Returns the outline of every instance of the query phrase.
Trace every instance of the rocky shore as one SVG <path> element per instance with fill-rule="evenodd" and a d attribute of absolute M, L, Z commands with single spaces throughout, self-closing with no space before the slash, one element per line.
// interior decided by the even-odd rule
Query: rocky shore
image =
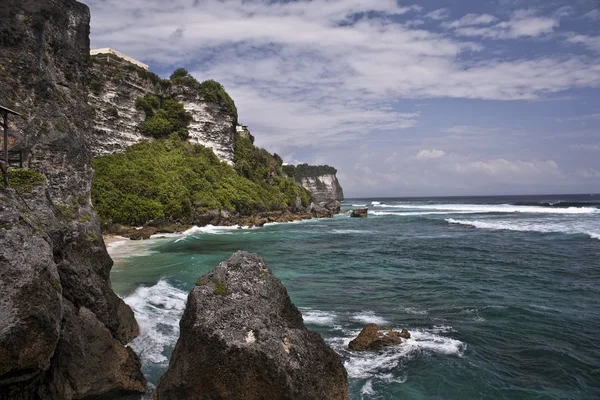
<path fill-rule="evenodd" d="M 152 235 L 162 234 L 181 233 L 195 226 L 204 226 L 208 225 L 221 226 L 260 227 L 272 222 L 281 223 L 291 222 L 311 219 L 316 218 L 332 218 L 335 214 L 331 211 L 323 209 L 321 210 L 294 212 L 289 210 L 264 212 L 249 216 L 241 215 L 234 213 L 214 211 L 204 214 L 204 218 L 200 218 L 197 223 L 191 224 L 178 222 L 154 221 L 140 227 L 134 227 L 118 224 L 104 224 L 102 227 L 103 234 L 109 236 L 120 236 L 135 240 L 149 239 Z"/>

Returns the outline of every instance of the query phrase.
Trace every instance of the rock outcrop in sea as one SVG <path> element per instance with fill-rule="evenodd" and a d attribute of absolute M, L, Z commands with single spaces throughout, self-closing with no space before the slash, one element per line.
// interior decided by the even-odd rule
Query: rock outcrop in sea
<path fill-rule="evenodd" d="M 373 323 L 370 323 L 365 325 L 357 337 L 348 343 L 348 348 L 351 350 L 360 351 L 375 350 L 379 350 L 383 348 L 401 344 L 410 338 L 410 334 L 406 329 L 402 329 L 400 332 L 389 329 L 384 329 Z"/>
<path fill-rule="evenodd" d="M 19 111 L 24 117 L 12 117 L 10 129 L 18 139 L 17 147 L 23 151 L 26 166 L 46 175 L 29 183 L 21 181 L 18 189 L 0 189 L 0 365 L 0 399 L 80 399 L 143 393 L 146 387 L 138 358 L 126 344 L 137 336 L 139 330 L 132 311 L 112 290 L 109 275 L 112 263 L 103 243 L 99 222 L 90 200 L 91 170 L 87 136 L 92 130 L 93 111 L 86 101 L 88 91 L 89 27 L 90 14 L 88 7 L 74 0 L 54 0 L 34 1 L 6 0 L 0 8 L 0 75 L 2 81 L 0 104 Z"/>
<path fill-rule="evenodd" d="M 338 355 L 328 346 L 318 334 L 310 331 L 304 326 L 301 314 L 291 301 L 284 286 L 272 273 L 265 262 L 256 255 L 238 251 L 210 272 L 200 277 L 189 295 L 186 308 L 180 324 L 180 336 L 170 361 L 169 369 L 159 382 L 155 394 L 156 400 L 207 399 L 237 400 L 280 399 L 316 400 L 329 399 L 348 399 L 347 375 Z"/>

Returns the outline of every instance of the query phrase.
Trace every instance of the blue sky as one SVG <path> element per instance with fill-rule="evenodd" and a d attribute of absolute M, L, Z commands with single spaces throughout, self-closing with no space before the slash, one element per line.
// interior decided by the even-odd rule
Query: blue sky
<path fill-rule="evenodd" d="M 600 0 L 434 0 L 412 1 L 380 0 L 265 1 L 257 0 L 173 0 L 169 2 L 150 0 L 87 0 L 92 12 L 91 48 L 112 47 L 149 64 L 151 69 L 164 77 L 183 65 L 199 80 L 212 79 L 222 82 L 237 104 L 241 123 L 247 124 L 256 137 L 256 144 L 281 155 L 285 161 L 334 165 L 347 197 L 563 193 L 600 193 Z"/>

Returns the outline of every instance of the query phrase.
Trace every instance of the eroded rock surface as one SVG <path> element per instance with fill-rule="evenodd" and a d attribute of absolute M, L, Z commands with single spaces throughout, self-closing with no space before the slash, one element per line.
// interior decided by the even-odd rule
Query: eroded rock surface
<path fill-rule="evenodd" d="M 243 252 L 237 252 L 206 275 L 201 276 L 188 298 L 187 306 L 180 324 L 181 334 L 170 361 L 169 369 L 159 382 L 154 397 L 161 400 L 210 399 L 237 400 L 252 399 L 348 399 L 347 375 L 338 355 L 328 346 L 318 334 L 310 331 L 304 326 L 301 314 L 291 301 L 284 286 L 271 272 L 265 262 L 256 255 Z"/>
<path fill-rule="evenodd" d="M 349 342 L 348 348 L 351 350 L 361 351 L 374 350 L 378 350 L 387 347 L 402 344 L 406 339 L 410 338 L 410 334 L 405 328 L 400 332 L 389 329 L 382 329 L 376 324 L 370 323 L 365 325 L 359 335 L 353 340 Z"/>
<path fill-rule="evenodd" d="M 0 399 L 82 399 L 144 392 L 146 383 L 140 371 L 139 359 L 126 345 L 139 331 L 132 310 L 112 291 L 109 275 L 112 263 L 102 240 L 99 223 L 90 201 L 91 170 L 88 138 L 94 113 L 85 100 L 87 96 L 89 49 L 89 8 L 73 0 L 6 0 L 0 9 L 0 74 L 2 81 L 0 104 L 19 111 L 24 117 L 11 117 L 10 129 L 18 138 L 18 149 L 23 150 L 25 166 L 44 174 L 48 181 L 28 188 L 0 190 Z"/>

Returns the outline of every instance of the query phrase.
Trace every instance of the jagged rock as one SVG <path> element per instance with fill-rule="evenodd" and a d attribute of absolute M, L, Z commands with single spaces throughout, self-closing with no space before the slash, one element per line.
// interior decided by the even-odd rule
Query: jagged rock
<path fill-rule="evenodd" d="M 349 342 L 348 348 L 351 350 L 361 351 L 372 350 L 378 350 L 387 347 L 400 344 L 406 339 L 410 337 L 410 334 L 404 329 L 400 332 L 380 328 L 377 324 L 369 323 L 363 327 L 360 333 L 356 338 Z"/>
<path fill-rule="evenodd" d="M 368 215 L 368 209 L 366 208 L 360 208 L 352 210 L 350 217 L 366 218 Z"/>
<path fill-rule="evenodd" d="M 256 255 L 238 251 L 210 272 L 200 277 L 189 295 L 186 309 L 180 324 L 181 334 L 170 361 L 169 369 L 159 382 L 155 394 L 156 400 L 209 399 L 236 400 L 281 399 L 348 399 L 347 375 L 338 355 L 328 347 L 319 335 L 306 329 L 301 314 L 291 301 L 284 286 L 271 272 L 265 262 Z"/>
<path fill-rule="evenodd" d="M 112 263 L 102 242 L 99 221 L 90 203 L 91 167 L 87 138 L 91 130 L 93 113 L 86 100 L 88 90 L 89 8 L 73 0 L 6 0 L 0 8 L 0 74 L 2 80 L 0 103 L 22 113 L 24 117 L 11 119 L 11 132 L 18 136 L 25 165 L 44 174 L 49 182 L 26 190 L 0 189 L 0 348 L 0 398 L 46 400 L 109 396 L 115 394 L 144 392 L 145 381 L 139 370 L 139 358 L 124 345 L 138 334 L 139 329 L 131 310 L 112 290 L 109 275 Z"/>

